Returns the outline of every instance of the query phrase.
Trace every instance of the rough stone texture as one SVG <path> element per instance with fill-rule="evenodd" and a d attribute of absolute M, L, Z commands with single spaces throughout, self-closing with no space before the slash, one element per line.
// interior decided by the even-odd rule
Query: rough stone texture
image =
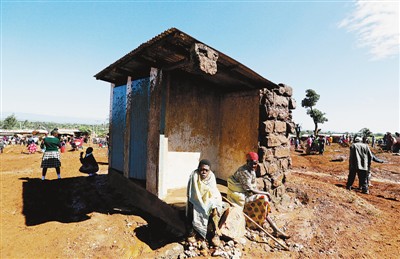
<path fill-rule="evenodd" d="M 261 175 L 261 177 L 266 175 L 267 173 L 267 169 L 265 165 L 263 164 L 265 163 L 260 163 L 259 169 L 260 169 L 258 173 L 259 178 Z"/>
<path fill-rule="evenodd" d="M 268 163 L 267 168 L 266 166 L 267 170 L 267 174 L 269 175 L 273 175 L 279 172 L 279 169 L 277 164 L 275 163 Z"/>
<path fill-rule="evenodd" d="M 263 96 L 266 102 L 271 103 L 269 104 L 273 104 L 274 102 L 274 92 L 267 90 L 269 89 L 264 89 Z"/>
<path fill-rule="evenodd" d="M 263 178 L 257 178 L 256 181 L 256 186 L 258 190 L 262 190 L 265 189 L 265 185 L 264 180 Z"/>
<path fill-rule="evenodd" d="M 290 151 L 289 147 L 281 147 L 283 146 L 275 148 L 275 153 L 274 151 L 275 157 L 279 158 L 288 157 L 290 156 Z"/>
<path fill-rule="evenodd" d="M 220 225 L 221 234 L 226 237 L 228 237 L 231 239 L 237 240 L 241 237 L 243 237 L 245 233 L 245 217 L 244 217 L 242 209 L 237 207 L 231 207 L 226 210 L 221 218 Z"/>
<path fill-rule="evenodd" d="M 279 109 L 278 116 L 277 118 L 280 120 L 281 120 L 285 121 L 291 119 L 291 117 L 290 113 L 288 109 L 281 109 L 283 108 Z"/>
<path fill-rule="evenodd" d="M 289 165 L 290 163 L 289 158 L 284 158 L 279 160 L 280 169 L 284 172 L 288 170 L 289 169 Z"/>
<path fill-rule="evenodd" d="M 268 89 L 260 90 L 260 113 L 259 140 L 259 147 L 258 151 L 260 159 L 260 168 L 259 175 L 262 180 L 257 180 L 257 186 L 271 193 L 274 203 L 281 201 L 285 191 L 284 181 L 286 180 L 285 173 L 290 171 L 292 161 L 290 157 L 290 148 L 288 136 L 295 133 L 295 124 L 292 120 L 292 109 L 296 109 L 296 101 L 292 98 L 293 90 L 290 86 L 284 84 L 280 84 L 272 90 Z"/>
<path fill-rule="evenodd" d="M 283 121 L 275 121 L 274 126 L 275 124 L 275 132 L 282 133 L 286 133 L 286 125 L 287 123 Z"/>
<path fill-rule="evenodd" d="M 295 100 L 296 99 L 290 98 L 289 101 L 289 109 L 294 110 L 292 109 L 296 109 L 297 104 Z"/>
<path fill-rule="evenodd" d="M 273 149 L 266 148 L 265 146 L 260 146 L 259 151 L 259 156 L 261 159 L 261 161 L 268 161 L 270 162 L 274 160 L 275 159 L 273 151 Z"/>
<path fill-rule="evenodd" d="M 266 137 L 267 141 L 267 147 L 276 147 L 281 145 L 281 142 L 278 136 L 274 134 L 270 135 Z"/>
<path fill-rule="evenodd" d="M 170 243 L 172 244 L 167 244 L 167 245 L 161 248 L 157 251 L 157 258 L 164 259 L 174 258 L 178 258 L 180 254 L 184 252 L 184 248 L 181 244 L 177 243 Z"/>
<path fill-rule="evenodd" d="M 286 90 L 283 84 L 279 84 L 278 86 L 279 86 L 278 88 L 274 89 L 275 93 L 276 93 L 283 96 L 285 94 Z"/>
<path fill-rule="evenodd" d="M 270 135 L 266 137 L 266 143 L 267 147 L 277 147 L 283 145 L 288 144 L 288 139 L 285 135 L 279 134 L 270 134 Z"/>
<path fill-rule="evenodd" d="M 260 159 L 262 159 L 259 161 L 264 161 L 266 156 L 267 156 L 268 149 L 264 146 L 260 145 L 258 149 L 258 154 Z"/>
<path fill-rule="evenodd" d="M 291 97 L 293 92 L 292 87 L 289 86 L 281 83 L 277 85 L 279 85 L 280 86 L 279 91 L 282 95 L 286 96 Z"/>
<path fill-rule="evenodd" d="M 274 155 L 273 154 L 273 150 L 271 149 L 270 151 L 272 154 L 268 156 L 267 156 L 265 161 L 272 162 L 276 160 Z"/>
<path fill-rule="evenodd" d="M 275 105 L 284 107 L 288 107 L 289 105 L 289 101 L 287 97 L 283 97 L 283 96 L 276 95 L 275 98 L 274 102 L 275 104 Z"/>
<path fill-rule="evenodd" d="M 272 133 L 274 131 L 275 125 L 274 121 L 265 121 L 260 124 L 260 133 Z"/>
<path fill-rule="evenodd" d="M 282 145 L 289 145 L 289 140 L 285 135 L 281 134 L 277 136 L 279 137 L 278 138 Z"/>
<path fill-rule="evenodd" d="M 276 107 L 269 107 L 266 112 L 266 116 L 268 120 L 275 120 L 277 119 L 282 121 L 286 121 L 291 118 L 290 114 L 289 109 L 278 106 Z"/>
<path fill-rule="evenodd" d="M 269 192 L 270 192 L 270 194 L 273 189 L 272 185 L 272 181 L 271 179 L 267 177 L 267 178 L 262 179 L 264 180 L 265 191 Z"/>
<path fill-rule="evenodd" d="M 276 188 L 282 185 L 283 184 L 284 174 L 282 173 L 281 173 L 274 175 L 272 178 L 272 185 L 275 189 Z"/>
<path fill-rule="evenodd" d="M 192 49 L 191 57 L 194 64 L 198 65 L 198 68 L 202 71 L 208 74 L 213 75 L 217 73 L 217 68 L 218 52 L 203 44 L 199 43 L 195 43 Z"/>
<path fill-rule="evenodd" d="M 296 132 L 295 127 L 295 123 L 293 122 L 286 122 L 286 125 L 287 133 L 295 134 Z"/>
<path fill-rule="evenodd" d="M 273 120 L 277 118 L 280 111 L 279 112 L 279 108 L 269 107 L 271 108 L 267 109 L 267 117 L 268 119 L 272 119 Z"/>
<path fill-rule="evenodd" d="M 281 198 L 285 193 L 285 188 L 287 188 L 283 185 L 281 185 L 278 187 L 273 189 L 272 193 L 271 191 L 272 201 L 275 203 L 279 203 L 281 199 Z"/>
<path fill-rule="evenodd" d="M 289 97 L 293 96 L 292 95 L 293 91 L 292 87 L 285 85 L 285 94 L 283 94 Z"/>

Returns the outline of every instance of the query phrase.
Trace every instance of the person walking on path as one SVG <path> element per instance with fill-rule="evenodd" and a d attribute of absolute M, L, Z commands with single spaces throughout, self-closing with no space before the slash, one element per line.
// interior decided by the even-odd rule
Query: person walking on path
<path fill-rule="evenodd" d="M 383 163 L 384 161 L 374 156 L 369 148 L 368 144 L 362 143 L 361 137 L 356 137 L 353 143 L 350 148 L 349 167 L 349 173 L 346 186 L 346 189 L 350 190 L 352 189 L 352 185 L 355 179 L 357 173 L 359 180 L 359 186 L 364 194 L 369 194 L 369 188 L 368 190 L 369 180 L 369 176 L 371 161 L 374 161 L 379 163 Z"/>
<path fill-rule="evenodd" d="M 46 175 L 48 167 L 49 168 L 55 168 L 56 170 L 57 175 L 58 179 L 61 179 L 61 168 L 60 170 L 61 164 L 59 148 L 61 147 L 60 141 L 58 138 L 58 130 L 55 129 L 51 131 L 51 135 L 44 138 L 41 148 L 45 147 L 45 151 L 43 155 L 41 164 L 42 172 L 42 180 L 45 180 Z"/>

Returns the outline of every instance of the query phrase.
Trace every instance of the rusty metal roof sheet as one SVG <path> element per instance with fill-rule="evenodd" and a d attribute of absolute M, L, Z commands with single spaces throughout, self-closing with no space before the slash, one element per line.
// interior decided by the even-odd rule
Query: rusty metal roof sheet
<path fill-rule="evenodd" d="M 131 76 L 133 80 L 149 76 L 149 72 L 151 67 L 159 68 L 167 71 L 178 70 L 197 75 L 210 82 L 232 90 L 260 89 L 265 88 L 277 88 L 276 84 L 266 79 L 247 67 L 226 55 L 214 49 L 218 54 L 217 67 L 217 73 L 213 75 L 194 71 L 187 65 L 189 61 L 191 48 L 196 43 L 200 43 L 206 45 L 187 34 L 175 28 L 171 28 L 142 44 L 94 76 L 96 79 L 106 81 L 118 85 L 126 84 L 127 80 L 127 76 Z"/>

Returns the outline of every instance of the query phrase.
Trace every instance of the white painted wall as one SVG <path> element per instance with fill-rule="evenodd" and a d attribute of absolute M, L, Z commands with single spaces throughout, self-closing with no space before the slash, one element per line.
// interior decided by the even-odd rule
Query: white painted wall
<path fill-rule="evenodd" d="M 186 187 L 189 179 L 190 173 L 196 169 L 200 160 L 200 152 L 176 152 L 168 151 L 168 139 L 164 135 L 160 135 L 160 143 L 159 166 L 159 182 L 158 186 L 159 188 L 158 192 L 161 199 L 165 198 L 169 189 L 175 189 L 182 188 Z"/>

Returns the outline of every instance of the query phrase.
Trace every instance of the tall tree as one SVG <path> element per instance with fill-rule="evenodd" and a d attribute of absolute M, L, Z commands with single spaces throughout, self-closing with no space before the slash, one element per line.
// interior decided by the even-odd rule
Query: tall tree
<path fill-rule="evenodd" d="M 18 122 L 16 117 L 13 113 L 12 115 L 10 115 L 4 119 L 3 124 L 3 129 L 11 129 L 15 128 Z"/>
<path fill-rule="evenodd" d="M 367 138 L 373 135 L 373 133 L 367 128 L 362 128 L 359 132 L 363 138 Z"/>
<path fill-rule="evenodd" d="M 311 89 L 307 89 L 306 92 L 306 98 L 303 99 L 301 104 L 303 108 L 304 107 L 307 108 L 307 113 L 313 120 L 315 126 L 314 131 L 314 135 L 317 135 L 319 131 L 318 126 L 318 124 L 322 124 L 329 120 L 325 117 L 325 113 L 322 112 L 314 107 L 318 101 L 320 97 L 315 91 Z"/>

